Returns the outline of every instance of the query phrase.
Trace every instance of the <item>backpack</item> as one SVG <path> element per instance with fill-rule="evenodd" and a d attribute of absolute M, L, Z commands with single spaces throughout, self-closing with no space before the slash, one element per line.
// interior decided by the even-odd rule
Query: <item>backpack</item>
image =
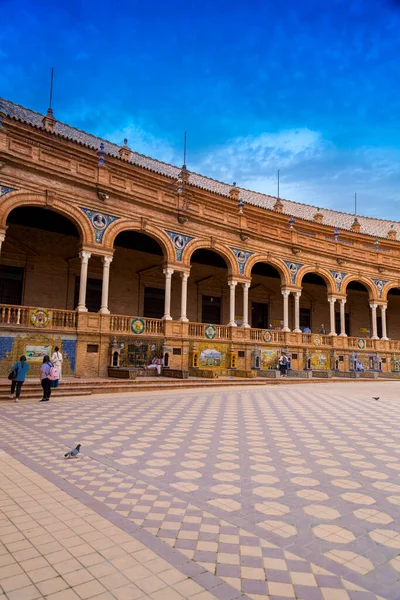
<path fill-rule="evenodd" d="M 58 369 L 52 365 L 50 368 L 49 374 L 48 374 L 47 378 L 51 381 L 55 381 L 59 379 L 59 376 Z"/>

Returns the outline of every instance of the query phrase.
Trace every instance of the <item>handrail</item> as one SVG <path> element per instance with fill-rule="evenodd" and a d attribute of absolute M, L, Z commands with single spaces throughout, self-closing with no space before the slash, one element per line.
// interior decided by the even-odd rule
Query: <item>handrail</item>
<path fill-rule="evenodd" d="M 110 315 L 110 331 L 125 333 L 127 332 L 140 333 L 144 333 L 150 335 L 158 335 L 164 333 L 164 321 L 160 319 L 119 315 Z M 137 328 L 135 330 L 135 323 Z"/>
<path fill-rule="evenodd" d="M 75 311 L 59 309 L 50 309 L 28 306 L 11 305 L 5 304 L 0 304 L 0 325 L 14 325 L 38 327 L 45 326 L 67 329 L 74 329 L 77 325 L 77 314 Z"/>

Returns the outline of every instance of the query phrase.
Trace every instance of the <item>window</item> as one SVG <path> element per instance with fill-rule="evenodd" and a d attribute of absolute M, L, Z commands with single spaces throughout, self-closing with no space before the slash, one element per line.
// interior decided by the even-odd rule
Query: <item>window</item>
<path fill-rule="evenodd" d="M 23 284 L 24 274 L 24 269 L 19 267 L 5 266 L 0 266 L 0 303 L 2 304 L 21 305 L 22 301 Z"/>
<path fill-rule="evenodd" d="M 252 328 L 257 328 L 264 329 L 268 328 L 268 304 L 264 303 L 252 302 L 252 306 L 251 323 Z"/>
<path fill-rule="evenodd" d="M 102 279 L 97 279 L 87 278 L 86 306 L 89 312 L 99 312 L 101 305 L 102 283 Z M 75 306 L 78 306 L 79 298 L 80 276 L 77 276 L 75 282 L 75 289 L 74 302 Z"/>
<path fill-rule="evenodd" d="M 238 353 L 238 358 L 245 358 L 245 351 L 243 351 L 239 350 Z"/>
<path fill-rule="evenodd" d="M 300 328 L 302 331 L 305 327 L 311 329 L 311 309 L 309 308 L 300 308 Z"/>
<path fill-rule="evenodd" d="M 173 355 L 180 356 L 182 353 L 182 349 L 180 348 L 173 348 Z"/>
<path fill-rule="evenodd" d="M 202 323 L 221 324 L 221 298 L 213 296 L 206 296 L 202 295 Z"/>
<path fill-rule="evenodd" d="M 165 294 L 165 290 L 160 288 L 145 287 L 144 292 L 144 301 L 143 316 L 149 318 L 154 318 L 161 319 L 164 314 Z"/>

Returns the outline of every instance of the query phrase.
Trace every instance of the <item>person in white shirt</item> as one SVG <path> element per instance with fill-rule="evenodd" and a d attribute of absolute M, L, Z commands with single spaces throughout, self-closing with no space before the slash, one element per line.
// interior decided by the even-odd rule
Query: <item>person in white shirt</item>
<path fill-rule="evenodd" d="M 156 369 L 159 376 L 161 373 L 161 369 L 163 365 L 163 358 L 161 354 L 159 357 L 157 357 L 155 356 L 152 360 L 151 364 L 147 366 L 147 369 Z"/>
<path fill-rule="evenodd" d="M 57 370 L 59 375 L 59 381 L 63 380 L 62 379 L 62 370 L 63 356 L 61 352 L 60 351 L 58 346 L 56 346 L 53 353 L 51 357 L 51 361 L 53 365 Z M 55 386 L 54 387 L 58 387 L 58 384 Z"/>

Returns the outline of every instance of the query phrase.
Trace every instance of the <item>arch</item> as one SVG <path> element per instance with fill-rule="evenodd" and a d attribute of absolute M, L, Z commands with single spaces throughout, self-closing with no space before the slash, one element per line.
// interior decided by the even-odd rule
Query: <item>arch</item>
<path fill-rule="evenodd" d="M 103 245 L 110 249 L 113 249 L 116 237 L 121 233 L 125 231 L 137 231 L 154 239 L 160 246 L 163 252 L 164 257 L 168 263 L 172 263 L 176 262 L 175 251 L 172 241 L 162 230 L 148 223 L 144 229 L 141 220 L 124 220 L 118 219 L 117 221 L 113 222 L 105 232 L 103 240 Z"/>
<path fill-rule="evenodd" d="M 287 267 L 284 262 L 279 259 L 272 258 L 268 255 L 259 254 L 255 254 L 250 256 L 246 264 L 245 269 L 244 275 L 251 278 L 251 273 L 253 268 L 255 264 L 262 262 L 268 264 L 272 266 L 277 270 L 280 275 L 281 281 L 281 286 L 291 286 L 291 280 L 289 271 Z"/>
<path fill-rule="evenodd" d="M 382 291 L 382 295 L 380 299 L 386 302 L 388 302 L 388 294 L 391 289 L 395 289 L 396 288 L 400 290 L 400 281 L 388 281 L 385 285 Z"/>
<path fill-rule="evenodd" d="M 297 274 L 296 281 L 296 285 L 301 287 L 304 276 L 311 273 L 315 274 L 319 276 L 325 281 L 327 288 L 327 293 L 332 294 L 339 293 L 334 279 L 331 273 L 327 270 L 323 268 L 316 267 L 304 265 L 299 270 Z"/>
<path fill-rule="evenodd" d="M 372 281 L 365 277 L 353 274 L 349 274 L 343 279 L 341 290 L 341 294 L 347 294 L 347 287 L 350 282 L 355 281 L 363 284 L 367 288 L 370 301 L 378 300 L 378 296 L 377 291 Z"/>
<path fill-rule="evenodd" d="M 54 210 L 73 222 L 79 234 L 82 245 L 91 244 L 95 244 L 94 234 L 93 230 L 83 212 L 73 205 L 69 204 L 53 195 L 16 191 L 7 194 L 2 202 L 0 218 L 0 227 L 6 227 L 9 214 L 16 208 L 32 206 Z"/>
<path fill-rule="evenodd" d="M 236 259 L 231 251 L 223 245 L 217 242 L 213 243 L 209 240 L 197 240 L 197 239 L 189 242 L 185 248 L 182 257 L 182 262 L 189 266 L 190 266 L 191 257 L 196 250 L 204 249 L 213 251 L 220 255 L 226 262 L 228 269 L 228 274 L 232 276 L 240 276 Z"/>

